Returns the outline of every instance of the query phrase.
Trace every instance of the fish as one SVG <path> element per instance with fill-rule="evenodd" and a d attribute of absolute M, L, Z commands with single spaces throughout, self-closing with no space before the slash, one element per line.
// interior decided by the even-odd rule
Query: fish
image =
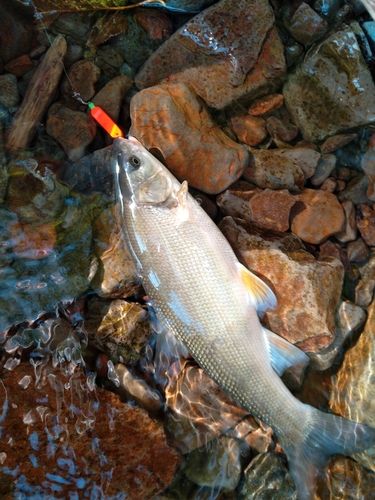
<path fill-rule="evenodd" d="M 306 354 L 276 334 L 263 328 L 258 315 L 277 304 L 275 293 L 264 282 L 241 264 L 225 237 L 195 199 L 189 194 L 187 181 L 180 183 L 165 166 L 161 163 L 133 136 L 114 140 L 111 160 L 122 221 L 122 230 L 136 269 L 159 323 L 181 343 L 210 377 L 242 407 L 267 424 L 274 430 L 286 455 L 299 500 L 313 499 L 317 471 L 323 468 L 329 456 L 334 454 L 351 455 L 375 445 L 375 429 L 314 408 L 301 402 L 291 394 L 280 378 L 285 368 L 308 359 Z"/>

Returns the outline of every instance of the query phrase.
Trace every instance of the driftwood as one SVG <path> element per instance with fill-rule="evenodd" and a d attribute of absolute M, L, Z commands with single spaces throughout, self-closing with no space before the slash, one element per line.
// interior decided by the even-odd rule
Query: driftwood
<path fill-rule="evenodd" d="M 67 49 L 66 39 L 61 36 L 57 36 L 40 64 L 36 70 L 28 86 L 27 91 L 20 107 L 14 117 L 14 122 L 6 139 L 6 146 L 7 150 L 11 150 L 19 148 L 25 149 L 34 137 L 36 129 L 47 109 L 53 100 L 63 69 L 62 61 Z"/>

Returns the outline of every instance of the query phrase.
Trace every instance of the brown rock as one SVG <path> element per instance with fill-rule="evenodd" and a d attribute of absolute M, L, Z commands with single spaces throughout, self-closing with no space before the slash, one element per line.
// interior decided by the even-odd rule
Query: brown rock
<path fill-rule="evenodd" d="M 320 190 L 304 189 L 302 193 L 295 196 L 296 202 L 291 212 L 291 228 L 292 232 L 308 243 L 317 244 L 321 243 L 330 236 L 343 230 L 345 223 L 345 215 L 343 210 L 335 195 L 328 192 Z"/>
<path fill-rule="evenodd" d="M 339 233 L 335 234 L 335 236 L 340 242 L 345 243 L 353 241 L 357 238 L 357 229 L 355 213 L 355 207 L 352 201 L 348 200 L 345 200 L 341 203 L 345 213 L 345 226 L 343 230 Z"/>
<path fill-rule="evenodd" d="M 253 116 L 260 116 L 275 111 L 283 105 L 284 98 L 282 94 L 270 94 L 262 98 L 257 99 L 251 104 L 249 108 L 248 113 Z"/>
<path fill-rule="evenodd" d="M 250 207 L 250 202 L 251 198 L 262 191 L 261 189 L 247 182 L 239 180 L 234 183 L 225 191 L 217 197 L 217 203 L 219 207 L 225 215 L 229 215 L 233 217 L 238 217 L 247 221 L 254 221 Z"/>
<path fill-rule="evenodd" d="M 137 22 L 140 27 L 144 29 L 152 41 L 156 41 L 163 42 L 171 36 L 173 32 L 173 27 L 171 19 L 166 12 L 163 12 L 159 10 L 147 9 L 137 9 L 135 12 Z"/>
<path fill-rule="evenodd" d="M 65 77 L 61 85 L 61 90 L 63 94 L 68 101 L 76 106 L 78 101 L 73 97 L 74 93 L 78 93 L 80 98 L 85 102 L 90 100 L 95 95 L 95 84 L 99 78 L 101 72 L 99 67 L 92 62 L 81 59 L 73 64 L 68 71 L 69 80 Z"/>
<path fill-rule="evenodd" d="M 309 45 L 321 37 L 327 32 L 328 28 L 327 22 L 305 2 L 301 2 L 293 5 L 290 16 L 286 23 L 287 27 L 295 40 L 305 45 Z"/>
<path fill-rule="evenodd" d="M 48 497 L 57 490 L 60 498 L 70 498 L 74 493 L 77 499 L 83 493 L 103 491 L 111 498 L 121 492 L 127 495 L 128 499 L 152 498 L 169 484 L 180 462 L 180 455 L 167 445 L 162 426 L 149 418 L 144 410 L 121 403 L 118 396 L 94 386 L 92 380 L 77 370 L 67 371 L 68 376 L 64 376 L 49 363 L 34 369 L 30 364 L 21 364 L 14 372 L 2 372 L 1 408 L 5 405 L 4 388 L 6 394 L 11 395 L 11 401 L 2 424 L 4 432 L 0 438 L 2 465 L 13 471 L 12 483 L 28 485 L 28 493 L 34 492 L 38 498 Z"/>
<path fill-rule="evenodd" d="M 356 222 L 357 220 L 357 226 L 360 233 L 365 243 L 369 246 L 375 246 L 375 211 L 371 209 L 368 205 L 360 204 L 358 208 L 360 209 L 361 215 L 357 217 Z"/>
<path fill-rule="evenodd" d="M 316 170 L 314 174 L 311 178 L 311 183 L 315 186 L 320 186 L 330 175 L 333 171 L 336 165 L 336 156 L 332 154 L 323 154 L 320 159 L 317 166 Z"/>
<path fill-rule="evenodd" d="M 296 200 L 291 196 L 287 190 L 274 191 L 266 188 L 264 191 L 252 197 L 250 203 L 249 202 L 253 220 L 265 228 L 281 232 L 286 231 L 289 227 L 289 219 L 290 211 Z"/>
<path fill-rule="evenodd" d="M 255 146 L 263 141 L 267 136 L 266 125 L 265 121 L 261 118 L 253 116 L 245 115 L 247 116 L 236 117 L 231 120 L 232 127 L 237 136 L 239 140 L 250 146 Z"/>
<path fill-rule="evenodd" d="M 321 156 L 317 151 L 311 148 L 305 147 L 296 147 L 294 148 L 282 149 L 278 149 L 272 150 L 273 153 L 287 158 L 291 160 L 295 164 L 299 166 L 302 170 L 306 179 L 311 178 L 314 174 Z"/>
<path fill-rule="evenodd" d="M 6 71 L 13 74 L 17 77 L 21 77 L 28 71 L 32 69 L 34 65 L 30 58 L 27 54 L 21 56 L 8 62 L 4 67 Z"/>
<path fill-rule="evenodd" d="M 298 133 L 298 127 L 290 122 L 285 122 L 274 116 L 269 116 L 266 123 L 268 133 L 274 140 L 277 139 L 281 141 L 288 142 L 292 141 L 296 137 Z"/>
<path fill-rule="evenodd" d="M 26 224 L 19 221 L 10 226 L 10 230 L 14 246 L 13 249 L 16 256 L 20 258 L 41 259 L 51 254 L 56 242 L 57 237 L 56 230 L 53 224 L 44 224 L 37 226 L 30 224 Z"/>
<path fill-rule="evenodd" d="M 319 252 L 319 260 L 323 260 L 329 257 L 333 257 L 338 259 L 343 265 L 345 269 L 350 268 L 348 260 L 344 250 L 340 246 L 340 245 L 329 240 L 320 245 Z"/>
<path fill-rule="evenodd" d="M 366 176 L 361 174 L 354 177 L 347 185 L 344 191 L 343 191 L 338 195 L 339 201 L 350 200 L 356 205 L 363 203 L 371 204 L 371 200 L 367 197 L 367 193 L 369 188 L 369 184 L 368 180 Z"/>
<path fill-rule="evenodd" d="M 361 237 L 356 240 L 352 242 L 347 245 L 347 254 L 350 262 L 357 263 L 362 263 L 366 261 L 369 255 L 369 249 Z"/>
<path fill-rule="evenodd" d="M 150 87 L 163 82 L 183 82 L 188 85 L 212 107 L 223 108 L 236 101 L 248 101 L 262 93 L 264 94 L 273 90 L 278 86 L 285 73 L 285 63 L 282 45 L 276 30 L 273 26 L 274 20 L 273 12 L 266 0 L 246 0 L 236 4 L 229 0 L 222 0 L 196 16 L 185 24 L 149 58 L 136 77 L 136 85 L 140 88 Z"/>
<path fill-rule="evenodd" d="M 326 179 L 320 187 L 320 190 L 323 191 L 331 193 L 333 193 L 337 188 L 338 183 L 337 182 L 334 178 L 330 177 L 331 178 Z"/>
<path fill-rule="evenodd" d="M 326 139 L 321 147 L 321 151 L 323 154 L 326 153 L 330 153 L 344 146 L 349 143 L 357 137 L 357 134 L 340 134 Z"/>
<path fill-rule="evenodd" d="M 368 180 L 367 196 L 370 200 L 375 201 L 375 148 L 370 146 L 362 158 L 361 162 L 361 166 Z"/>
<path fill-rule="evenodd" d="M 37 34 L 37 29 L 30 19 L 27 19 L 23 14 L 21 4 L 15 4 L 7 2 L 0 2 L 0 9 L 1 28 L 0 33 L 0 56 L 4 63 L 6 63 L 32 49 L 36 42 L 35 38 Z"/>
<path fill-rule="evenodd" d="M 243 174 L 244 178 L 262 188 L 277 189 L 299 190 L 303 186 L 304 176 L 302 169 L 286 157 L 275 154 L 273 150 L 252 150 L 250 157 L 249 166 L 244 170 Z"/>
<path fill-rule="evenodd" d="M 181 83 L 158 86 L 142 91 L 135 95 L 131 102 L 132 125 L 129 133 L 139 139 L 148 149 L 153 148 L 159 149 L 163 156 L 167 166 L 179 180 L 187 180 L 190 185 L 208 194 L 216 194 L 222 191 L 239 178 L 248 162 L 248 153 L 244 147 L 234 142 L 218 127 L 214 123 L 201 100 L 194 95 L 186 85 Z"/>
<path fill-rule="evenodd" d="M 366 307 L 370 305 L 373 299 L 373 293 L 375 286 L 375 279 L 372 279 L 368 281 L 359 280 L 359 281 L 355 289 L 355 303 L 362 307 Z"/>
<path fill-rule="evenodd" d="M 335 327 L 335 316 L 339 302 L 342 287 L 344 272 L 342 264 L 337 259 L 329 258 L 325 261 L 316 261 L 314 257 L 305 251 L 302 243 L 296 236 L 289 234 L 271 233 L 252 224 L 226 217 L 220 222 L 219 227 L 250 270 L 254 272 L 275 290 L 278 302 L 277 308 L 267 312 L 265 322 L 268 328 L 285 338 L 305 351 L 317 352 L 328 346 L 334 338 Z"/>
<path fill-rule="evenodd" d="M 120 75 L 111 80 L 96 94 L 92 100 L 96 106 L 100 106 L 115 122 L 117 122 L 120 114 L 121 104 L 126 94 L 132 86 L 132 79 L 126 75 Z"/>

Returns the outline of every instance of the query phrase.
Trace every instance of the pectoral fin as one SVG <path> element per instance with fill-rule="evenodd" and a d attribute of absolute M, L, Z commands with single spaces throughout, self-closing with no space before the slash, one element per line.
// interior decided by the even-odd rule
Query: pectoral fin
<path fill-rule="evenodd" d="M 259 278 L 242 265 L 243 264 L 238 263 L 243 281 L 247 288 L 254 306 L 260 316 L 266 309 L 273 309 L 277 304 L 277 300 L 275 295 L 271 289 Z"/>
<path fill-rule="evenodd" d="M 304 362 L 306 365 L 309 361 L 309 357 L 301 350 L 278 335 L 270 331 L 263 327 L 263 332 L 266 338 L 267 344 L 268 344 L 272 367 L 280 377 L 288 367 Z"/>
<path fill-rule="evenodd" d="M 188 192 L 188 184 L 186 180 L 184 181 L 183 181 L 179 190 L 177 191 L 176 196 L 178 200 L 179 205 L 184 206 L 186 205 Z"/>

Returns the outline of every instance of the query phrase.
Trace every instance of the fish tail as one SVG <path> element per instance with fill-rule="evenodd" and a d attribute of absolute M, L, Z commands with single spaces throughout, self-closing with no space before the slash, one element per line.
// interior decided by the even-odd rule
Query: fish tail
<path fill-rule="evenodd" d="M 306 414 L 305 436 L 300 439 L 294 440 L 279 434 L 280 443 L 287 455 L 290 471 L 294 480 L 297 492 L 298 500 L 310 500 L 314 499 L 315 482 L 317 471 L 325 466 L 329 456 L 334 454 L 347 455 L 360 452 L 375 445 L 375 429 L 332 414 L 324 413 L 306 405 L 307 416 Z"/>

